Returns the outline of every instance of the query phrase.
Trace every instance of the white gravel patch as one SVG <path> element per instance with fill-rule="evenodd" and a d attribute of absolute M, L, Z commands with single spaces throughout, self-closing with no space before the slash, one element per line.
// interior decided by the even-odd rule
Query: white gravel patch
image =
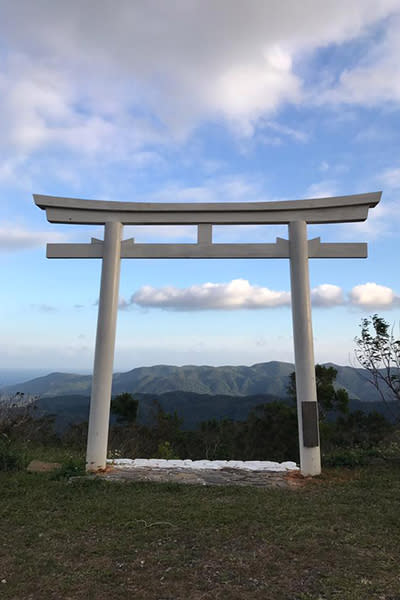
<path fill-rule="evenodd" d="M 199 460 L 193 461 L 190 459 L 182 460 L 150 459 L 132 459 L 120 458 L 118 459 L 108 459 L 106 462 L 116 468 L 124 469 L 131 469 L 147 467 L 160 469 L 167 468 L 176 468 L 198 470 L 210 469 L 211 470 L 220 470 L 224 468 L 253 471 L 262 471 L 285 472 L 299 469 L 295 462 L 289 461 L 280 463 L 271 461 L 238 461 L 218 460 L 214 461 L 206 460 Z"/>

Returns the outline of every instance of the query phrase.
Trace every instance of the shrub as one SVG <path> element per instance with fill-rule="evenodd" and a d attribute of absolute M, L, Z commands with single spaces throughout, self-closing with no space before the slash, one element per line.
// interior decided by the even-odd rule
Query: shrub
<path fill-rule="evenodd" d="M 71 456 L 66 461 L 62 463 L 61 467 L 54 472 L 52 478 L 58 480 L 63 479 L 67 479 L 71 477 L 77 476 L 81 476 L 85 475 L 86 471 L 85 467 L 86 467 L 84 458 L 78 458 Z"/>
<path fill-rule="evenodd" d="M 379 456 L 383 459 L 390 462 L 396 462 L 400 463 L 400 430 L 398 429 L 394 432 L 378 445 L 377 450 Z"/>
<path fill-rule="evenodd" d="M 27 463 L 25 452 L 19 447 L 5 434 L 0 434 L 0 471 L 16 471 L 24 469 Z"/>
<path fill-rule="evenodd" d="M 157 453 L 157 458 L 166 459 L 166 460 L 179 459 L 169 441 L 167 441 L 159 443 Z"/>
<path fill-rule="evenodd" d="M 138 402 L 130 393 L 124 392 L 114 397 L 111 402 L 111 412 L 117 415 L 117 421 L 120 422 L 130 423 L 134 423 L 136 420 L 138 408 Z"/>
<path fill-rule="evenodd" d="M 379 454 L 376 449 L 357 447 L 352 448 L 338 448 L 322 456 L 322 460 L 323 466 L 334 467 L 347 467 L 352 468 L 369 464 L 374 459 L 379 458 Z"/>

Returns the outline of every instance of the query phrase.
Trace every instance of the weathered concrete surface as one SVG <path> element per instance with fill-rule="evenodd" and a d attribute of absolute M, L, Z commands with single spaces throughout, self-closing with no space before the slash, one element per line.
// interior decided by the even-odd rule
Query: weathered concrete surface
<path fill-rule="evenodd" d="M 220 470 L 202 469 L 203 470 L 171 468 L 138 467 L 134 469 L 110 468 L 97 476 L 110 481 L 131 481 L 164 483 L 169 482 L 210 486 L 232 485 L 245 486 L 290 488 L 302 485 L 305 480 L 297 471 L 282 472 L 262 471 L 254 471 L 225 468 Z"/>

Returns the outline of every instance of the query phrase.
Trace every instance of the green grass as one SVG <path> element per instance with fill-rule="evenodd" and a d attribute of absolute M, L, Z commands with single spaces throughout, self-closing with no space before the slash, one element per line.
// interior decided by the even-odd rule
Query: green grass
<path fill-rule="evenodd" d="M 212 600 L 216 599 L 309 600 L 400 600 L 400 468 L 375 466 L 352 471 L 332 470 L 298 490 L 204 487 L 170 484 L 122 483 L 100 481 L 55 479 L 50 474 L 0 473 L 0 582 L 0 598 L 17 600 L 80 599 Z"/>

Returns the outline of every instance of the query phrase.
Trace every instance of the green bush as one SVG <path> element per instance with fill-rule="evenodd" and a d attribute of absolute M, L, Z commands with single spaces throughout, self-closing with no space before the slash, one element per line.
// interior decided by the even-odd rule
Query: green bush
<path fill-rule="evenodd" d="M 176 455 L 176 453 L 171 445 L 169 441 L 167 441 L 159 443 L 157 453 L 157 457 L 155 458 L 167 459 L 165 460 L 179 459 L 179 456 Z"/>
<path fill-rule="evenodd" d="M 0 471 L 14 471 L 23 470 L 27 463 L 26 453 L 12 441 L 5 433 L 0 435 Z"/>
<path fill-rule="evenodd" d="M 86 471 L 85 466 L 86 468 L 85 460 L 82 458 L 78 458 L 71 456 L 66 461 L 62 463 L 61 467 L 54 472 L 52 478 L 57 480 L 66 479 L 76 476 L 81 476 L 85 475 Z"/>
<path fill-rule="evenodd" d="M 386 461 L 392 462 L 396 462 L 400 463 L 400 429 L 397 429 L 383 441 L 377 446 L 377 451 L 379 456 Z"/>
<path fill-rule="evenodd" d="M 380 458 L 378 451 L 375 449 L 359 447 L 352 448 L 338 448 L 322 456 L 322 460 L 323 466 L 336 467 L 348 467 L 352 468 L 369 464 L 373 459 Z"/>

